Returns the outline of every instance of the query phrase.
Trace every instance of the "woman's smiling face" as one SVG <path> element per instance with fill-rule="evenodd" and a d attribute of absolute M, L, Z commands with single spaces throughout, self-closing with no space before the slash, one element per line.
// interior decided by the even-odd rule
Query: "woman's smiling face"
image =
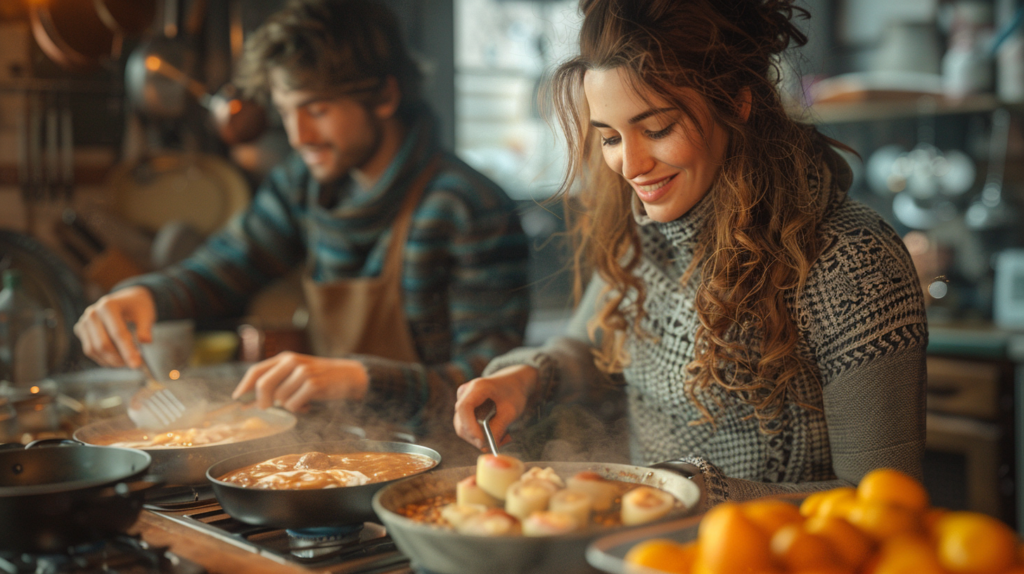
<path fill-rule="evenodd" d="M 729 138 L 721 127 L 711 120 L 706 104 L 691 90 L 684 90 L 684 96 L 691 96 L 694 119 L 654 93 L 638 94 L 630 84 L 622 68 L 587 70 L 584 79 L 584 89 L 590 112 L 590 123 L 600 134 L 604 160 L 611 169 L 626 179 L 644 206 L 648 216 L 659 223 L 672 221 L 687 213 L 708 192 L 721 166 Z"/>

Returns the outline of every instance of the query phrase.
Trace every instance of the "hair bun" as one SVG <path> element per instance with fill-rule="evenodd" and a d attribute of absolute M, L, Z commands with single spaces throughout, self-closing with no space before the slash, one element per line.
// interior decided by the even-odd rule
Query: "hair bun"
<path fill-rule="evenodd" d="M 771 54 L 778 54 L 792 45 L 801 46 L 807 44 L 807 36 L 793 23 L 794 15 L 807 20 L 811 15 L 805 8 L 795 5 L 794 0 L 718 0 L 713 2 L 724 15 L 753 40 L 759 48 Z"/>

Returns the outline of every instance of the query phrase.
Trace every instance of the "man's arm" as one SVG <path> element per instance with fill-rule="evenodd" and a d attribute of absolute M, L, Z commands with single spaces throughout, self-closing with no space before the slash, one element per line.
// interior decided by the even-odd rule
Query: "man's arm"
<path fill-rule="evenodd" d="M 286 165 L 275 169 L 257 191 L 252 203 L 187 259 L 162 271 L 133 278 L 118 285 L 115 289 L 136 285 L 144 286 L 152 292 L 159 319 L 235 316 L 243 312 L 250 296 L 273 279 L 284 274 L 304 259 L 305 246 L 299 222 L 303 207 L 294 200 L 302 183 L 293 177 L 295 170 Z"/>

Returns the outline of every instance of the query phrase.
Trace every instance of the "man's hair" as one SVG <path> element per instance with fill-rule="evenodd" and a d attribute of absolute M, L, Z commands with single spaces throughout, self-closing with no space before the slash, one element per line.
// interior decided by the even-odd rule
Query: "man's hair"
<path fill-rule="evenodd" d="M 370 0 L 291 0 L 256 30 L 246 42 L 234 83 L 248 96 L 266 102 L 270 92 L 270 70 L 281 69 L 287 88 L 356 96 L 371 105 L 388 76 L 396 78 L 401 95 L 401 103 L 396 115 L 407 122 L 411 120 L 420 101 L 421 72 L 405 47 L 397 19 L 388 8 Z"/>

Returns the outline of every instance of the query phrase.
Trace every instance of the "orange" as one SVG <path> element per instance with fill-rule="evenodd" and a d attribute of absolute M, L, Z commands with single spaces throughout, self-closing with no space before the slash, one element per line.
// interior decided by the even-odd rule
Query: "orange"
<path fill-rule="evenodd" d="M 725 502 L 711 509 L 701 521 L 698 533 L 698 540 L 701 570 L 705 570 L 711 574 L 733 574 L 759 571 L 769 569 L 771 563 L 768 536 L 757 526 L 745 516 L 739 503 Z"/>
<path fill-rule="evenodd" d="M 926 532 L 933 537 L 935 536 L 935 529 L 940 519 L 949 513 L 950 511 L 944 508 L 931 508 L 923 516 L 922 522 Z"/>
<path fill-rule="evenodd" d="M 850 510 L 846 517 L 848 521 L 876 541 L 881 541 L 898 534 L 911 533 L 917 533 L 921 531 L 921 522 L 918 514 L 902 507 L 890 505 L 882 502 L 859 501 Z"/>
<path fill-rule="evenodd" d="M 820 491 L 808 495 L 801 504 L 799 509 L 802 516 L 808 517 L 815 515 L 822 501 L 830 491 Z"/>
<path fill-rule="evenodd" d="M 756 525 L 770 537 L 781 527 L 793 523 L 801 523 L 803 519 L 797 506 L 791 503 L 776 499 L 762 499 L 748 502 L 742 504 L 742 510 L 745 516 Z"/>
<path fill-rule="evenodd" d="M 821 536 L 828 541 L 845 566 L 855 569 L 861 566 L 871 554 L 873 546 L 872 541 L 858 529 L 843 519 L 830 516 L 816 516 L 807 520 L 804 524 L 804 528 L 807 532 Z"/>
<path fill-rule="evenodd" d="M 828 540 L 821 536 L 805 531 L 799 524 L 789 524 L 781 528 L 772 536 L 770 544 L 772 555 L 778 563 L 785 565 L 789 570 L 799 570 L 834 566 L 839 563 L 839 559 Z"/>
<path fill-rule="evenodd" d="M 813 568 L 796 570 L 792 571 L 792 574 L 852 574 L 851 570 L 841 567 L 833 566 L 831 567 L 817 567 Z"/>
<path fill-rule="evenodd" d="M 625 559 L 626 563 L 674 574 L 689 574 L 696 555 L 697 548 L 695 542 L 684 545 L 667 539 L 651 539 L 636 544 L 627 552 Z"/>
<path fill-rule="evenodd" d="M 865 475 L 857 487 L 857 495 L 860 500 L 867 501 L 882 502 L 905 508 L 912 511 L 921 512 L 927 510 L 929 503 L 929 497 L 923 486 L 916 480 L 910 476 L 896 470 L 883 468 L 874 470 Z"/>
<path fill-rule="evenodd" d="M 946 574 L 940 565 L 933 548 L 927 539 L 919 535 L 897 535 L 883 544 L 873 568 L 865 571 L 874 574 Z"/>
<path fill-rule="evenodd" d="M 851 487 L 841 487 L 827 492 L 818 506 L 815 514 L 821 516 L 831 516 L 845 518 L 849 511 L 857 501 L 857 491 Z"/>
<path fill-rule="evenodd" d="M 950 512 L 936 523 L 935 528 L 939 559 L 944 567 L 951 572 L 958 573 L 984 574 L 1001 572 L 1017 564 L 1018 541 L 1014 532 L 1002 522 L 983 514 L 971 512 Z"/>

